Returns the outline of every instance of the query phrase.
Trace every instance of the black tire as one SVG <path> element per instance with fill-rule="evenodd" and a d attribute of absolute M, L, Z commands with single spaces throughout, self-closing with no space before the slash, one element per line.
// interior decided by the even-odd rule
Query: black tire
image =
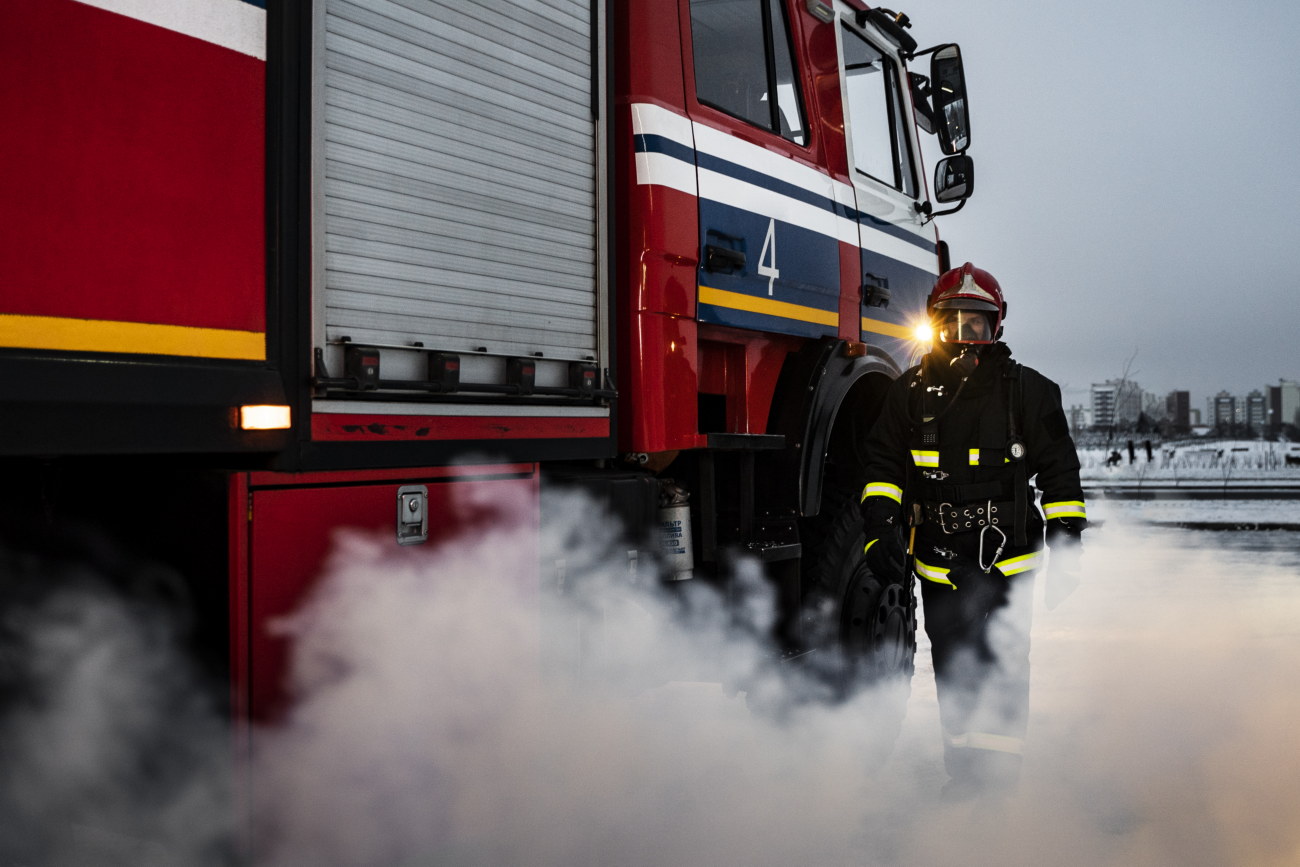
<path fill-rule="evenodd" d="M 842 490 L 828 500 L 826 513 L 807 528 L 804 567 L 805 602 L 802 620 L 802 635 L 809 650 L 808 667 L 838 700 L 848 698 L 865 688 L 893 681 L 903 688 L 889 690 L 890 697 L 900 695 L 905 706 L 916 649 L 916 604 L 911 581 L 883 581 L 873 574 L 863 555 L 865 537 L 859 516 L 857 490 Z"/>

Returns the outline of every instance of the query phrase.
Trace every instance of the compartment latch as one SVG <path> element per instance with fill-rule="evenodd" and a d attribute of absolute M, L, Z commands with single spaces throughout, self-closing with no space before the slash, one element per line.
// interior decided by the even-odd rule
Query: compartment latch
<path fill-rule="evenodd" d="M 400 545 L 416 545 L 427 541 L 428 530 L 427 487 L 423 485 L 407 485 L 399 488 L 397 492 L 397 511 L 396 532 L 397 540 Z"/>

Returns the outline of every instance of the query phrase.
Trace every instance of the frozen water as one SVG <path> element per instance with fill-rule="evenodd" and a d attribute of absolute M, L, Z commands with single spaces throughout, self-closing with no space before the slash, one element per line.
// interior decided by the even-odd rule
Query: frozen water
<path fill-rule="evenodd" d="M 1248 524 L 1281 523 L 1300 525 L 1300 499 L 1250 499 L 1230 498 L 1208 499 L 1133 499 L 1090 496 L 1088 500 L 1089 515 L 1102 521 L 1150 523 L 1211 523 L 1215 522 Z"/>

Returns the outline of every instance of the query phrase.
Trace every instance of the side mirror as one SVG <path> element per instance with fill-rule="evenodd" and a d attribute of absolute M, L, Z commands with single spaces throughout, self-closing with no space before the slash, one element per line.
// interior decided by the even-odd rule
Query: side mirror
<path fill-rule="evenodd" d="M 973 169 L 973 160 L 968 155 L 958 154 L 942 160 L 936 165 L 934 184 L 934 199 L 941 203 L 963 201 L 973 193 L 974 174 Z"/>
<path fill-rule="evenodd" d="M 966 88 L 960 49 L 957 44 L 948 44 L 935 49 L 931 59 L 931 93 L 932 107 L 942 152 L 951 155 L 964 152 L 970 146 L 970 132 Z"/>

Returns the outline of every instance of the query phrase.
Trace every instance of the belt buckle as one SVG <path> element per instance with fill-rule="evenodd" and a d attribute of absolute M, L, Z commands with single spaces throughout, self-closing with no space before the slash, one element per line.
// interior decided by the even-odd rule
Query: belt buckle
<path fill-rule="evenodd" d="M 950 510 L 954 510 L 951 503 L 941 502 L 938 507 L 939 515 L 939 522 L 941 528 L 945 534 L 952 534 L 956 532 L 956 529 L 949 529 Z"/>

